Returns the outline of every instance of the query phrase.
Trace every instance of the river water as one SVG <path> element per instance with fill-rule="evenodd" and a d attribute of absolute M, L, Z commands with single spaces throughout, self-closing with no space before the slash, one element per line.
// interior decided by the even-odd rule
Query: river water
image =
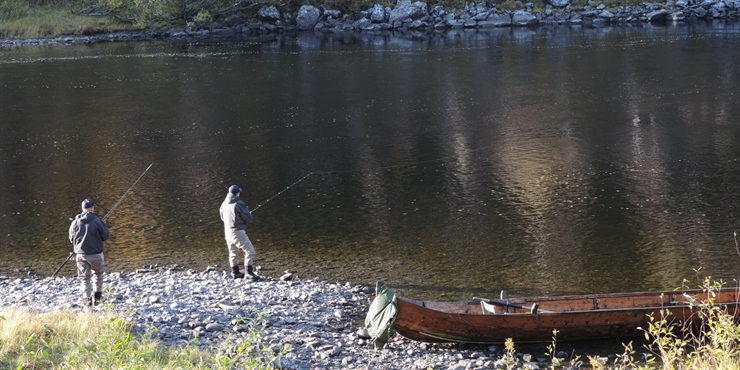
<path fill-rule="evenodd" d="M 633 291 L 695 286 L 706 276 L 731 282 L 740 274 L 740 258 L 732 234 L 740 227 L 740 26 L 717 25 L 587 29 L 569 28 L 451 32 L 430 37 L 350 34 L 279 36 L 270 39 L 145 42 L 0 50 L 0 275 L 21 275 L 30 270 L 49 276 L 72 250 L 66 232 L 83 198 L 96 199 L 100 216 L 105 215 L 146 169 L 152 167 L 106 219 L 113 237 L 105 246 L 108 271 L 130 271 L 146 265 L 175 265 L 200 270 L 210 266 L 229 269 L 218 208 L 230 184 L 239 184 L 256 220 L 249 230 L 263 274 L 278 278 L 287 269 L 301 276 L 371 284 L 382 278 L 405 296 L 444 300 L 497 295 L 504 288 L 511 296 Z M 59 275 L 74 275 L 71 263 Z"/>

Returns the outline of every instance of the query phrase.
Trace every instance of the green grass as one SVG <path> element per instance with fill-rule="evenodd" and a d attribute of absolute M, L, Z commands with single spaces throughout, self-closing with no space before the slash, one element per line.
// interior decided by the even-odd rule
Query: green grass
<path fill-rule="evenodd" d="M 11 309 L 0 312 L 0 368 L 5 369 L 131 369 L 227 369 L 235 368 L 254 369 L 267 369 L 265 363 L 275 357 L 269 349 L 257 347 L 262 333 L 263 321 L 259 319 L 252 321 L 250 332 L 243 337 L 232 337 L 224 339 L 221 346 L 212 350 L 204 350 L 191 345 L 176 348 L 166 347 L 159 341 L 151 338 L 153 331 L 144 335 L 134 335 L 131 331 L 131 324 L 117 316 L 105 313 L 63 311 L 40 313 L 22 309 Z"/>
<path fill-rule="evenodd" d="M 12 9 L 7 9 L 0 13 L 0 38 L 6 39 L 39 38 L 66 35 L 89 35 L 110 32 L 132 30 L 136 29 L 133 25 L 121 22 L 112 17 L 95 17 L 73 14 L 69 8 L 56 6 L 44 6 L 40 7 L 31 7 Z"/>

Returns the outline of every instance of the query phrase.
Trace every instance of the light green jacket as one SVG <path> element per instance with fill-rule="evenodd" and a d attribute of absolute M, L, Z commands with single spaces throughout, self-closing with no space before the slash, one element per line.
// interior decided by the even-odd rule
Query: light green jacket
<path fill-rule="evenodd" d="M 382 348 L 388 341 L 394 332 L 394 324 L 398 310 L 395 291 L 388 289 L 384 283 L 380 288 L 368 311 L 365 321 L 365 326 L 373 340 L 376 349 Z"/>

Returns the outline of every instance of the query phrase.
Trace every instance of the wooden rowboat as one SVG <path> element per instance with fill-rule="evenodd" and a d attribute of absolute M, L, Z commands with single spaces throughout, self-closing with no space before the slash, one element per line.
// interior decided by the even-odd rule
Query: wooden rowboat
<path fill-rule="evenodd" d="M 640 328 L 647 329 L 650 314 L 658 321 L 661 317 L 661 310 L 665 310 L 665 318 L 670 322 L 699 325 L 697 314 L 702 304 L 713 304 L 724 308 L 736 318 L 740 318 L 739 288 L 724 288 L 713 290 L 681 290 L 673 291 L 559 296 L 536 298 L 504 298 L 496 300 L 476 298 L 468 302 L 428 302 L 397 297 L 398 311 L 394 326 L 397 332 L 410 339 L 424 342 L 501 343 L 510 337 L 516 342 L 550 342 L 553 338 L 553 330 L 557 330 L 557 341 L 609 338 L 635 337 L 645 335 Z"/>

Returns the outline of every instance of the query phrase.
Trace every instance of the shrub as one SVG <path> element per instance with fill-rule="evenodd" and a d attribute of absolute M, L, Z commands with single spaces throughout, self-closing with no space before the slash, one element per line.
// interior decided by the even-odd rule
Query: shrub
<path fill-rule="evenodd" d="M 665 318 L 669 315 L 669 310 L 662 310 L 659 317 L 650 317 L 650 322 L 645 331 L 645 337 L 651 344 L 648 362 L 652 363 L 659 359 L 664 369 L 740 369 L 740 326 L 735 318 L 733 312 L 729 312 L 727 307 L 718 306 L 714 304 L 714 292 L 725 284 L 721 282 L 712 282 L 709 277 L 704 280 L 703 289 L 709 299 L 704 301 L 697 301 L 698 309 L 697 317 L 693 320 L 699 320 L 700 324 L 698 328 L 693 324 L 688 322 L 680 324 L 668 322 Z"/>

